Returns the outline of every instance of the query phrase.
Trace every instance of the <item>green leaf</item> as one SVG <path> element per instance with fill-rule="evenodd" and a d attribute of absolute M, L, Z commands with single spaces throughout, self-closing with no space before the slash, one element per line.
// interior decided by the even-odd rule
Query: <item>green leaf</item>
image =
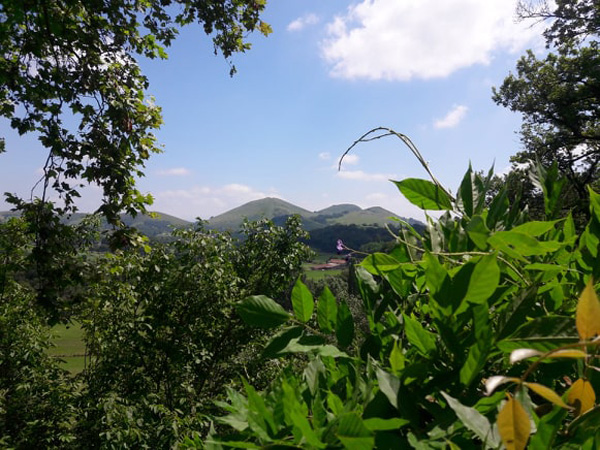
<path fill-rule="evenodd" d="M 360 417 L 355 413 L 345 413 L 340 416 L 337 432 L 337 436 L 343 444 L 345 449 L 352 450 L 369 450 L 374 448 L 375 442 L 373 434 L 365 425 Z"/>
<path fill-rule="evenodd" d="M 312 316 L 314 309 L 314 302 L 312 294 L 306 286 L 299 278 L 294 285 L 292 292 L 292 306 L 296 319 L 303 323 L 308 322 Z"/>
<path fill-rule="evenodd" d="M 240 315 L 246 324 L 261 328 L 274 328 L 288 321 L 292 317 L 280 305 L 273 300 L 263 295 L 249 296 L 237 305 L 237 311 Z"/>
<path fill-rule="evenodd" d="M 420 352 L 426 356 L 430 355 L 436 351 L 436 339 L 434 334 L 424 329 L 418 321 L 404 314 L 403 315 L 406 336 L 409 342 L 417 348 Z"/>
<path fill-rule="evenodd" d="M 256 392 L 254 388 L 247 383 L 243 378 L 242 380 L 248 400 L 248 423 L 250 427 L 261 439 L 268 440 L 271 433 L 275 433 L 277 429 L 272 412 L 267 408 L 262 397 Z"/>
<path fill-rule="evenodd" d="M 382 253 L 375 253 L 368 256 L 362 261 L 360 265 L 373 275 L 379 275 L 385 272 L 389 272 L 398 269 L 401 265 L 396 259 L 389 255 Z"/>
<path fill-rule="evenodd" d="M 400 387 L 401 383 L 399 378 L 384 370 L 378 367 L 376 371 L 376 376 L 379 384 L 379 388 L 383 393 L 392 405 L 397 409 L 398 407 L 398 394 Z"/>
<path fill-rule="evenodd" d="M 393 418 L 385 419 L 377 417 L 365 419 L 364 418 L 363 423 L 368 429 L 372 431 L 380 431 L 397 430 L 402 427 L 410 423 L 410 421 L 406 419 L 398 418 Z"/>
<path fill-rule="evenodd" d="M 487 250 L 487 240 L 490 234 L 490 231 L 487 227 L 484 220 L 481 216 L 477 215 L 471 219 L 466 227 L 466 230 L 469 237 L 477 247 L 478 249 L 483 250 Z"/>
<path fill-rule="evenodd" d="M 578 337 L 574 319 L 570 317 L 552 316 L 544 316 L 532 320 L 524 324 L 520 327 L 509 337 L 497 343 L 497 345 L 503 352 L 510 352 L 516 349 L 523 348 L 529 348 L 543 352 L 578 341 Z"/>
<path fill-rule="evenodd" d="M 285 419 L 288 424 L 294 428 L 294 435 L 298 441 L 304 440 L 313 447 L 320 448 L 325 448 L 326 446 L 318 437 L 316 433 L 313 429 L 307 417 L 308 411 L 307 406 L 299 401 L 297 397 L 297 390 L 288 383 L 284 379 L 282 383 L 283 397 L 283 407 Z"/>
<path fill-rule="evenodd" d="M 499 283 L 500 277 L 500 270 L 497 264 L 495 253 L 481 258 L 476 264 L 470 279 L 467 293 L 465 297 L 468 302 L 477 304 L 481 304 L 487 301 L 495 291 Z"/>
<path fill-rule="evenodd" d="M 444 392 L 440 392 L 446 400 L 461 422 L 478 437 L 481 441 L 485 443 L 487 447 L 491 447 L 495 448 L 499 446 L 500 440 L 498 434 L 495 433 L 492 426 L 485 416 L 475 409 L 464 405 L 454 398 Z"/>
<path fill-rule="evenodd" d="M 537 429 L 536 433 L 532 435 L 529 444 L 529 450 L 551 450 L 556 436 L 559 430 L 561 429 L 568 412 L 565 408 L 554 408 L 551 412 L 542 416 L 537 424 Z"/>
<path fill-rule="evenodd" d="M 317 320 L 320 330 L 325 333 L 331 333 L 335 327 L 337 316 L 337 304 L 336 300 L 328 287 L 325 287 L 319 297 L 317 305 Z"/>
<path fill-rule="evenodd" d="M 472 217 L 474 210 L 474 206 L 477 202 L 475 191 L 473 188 L 473 177 L 474 179 L 472 168 L 470 163 L 467 171 L 464 176 L 458 191 L 457 202 L 467 217 Z"/>
<path fill-rule="evenodd" d="M 599 428 L 600 430 L 600 404 L 592 409 L 581 415 L 571 422 L 568 429 L 569 429 L 570 434 L 575 432 L 590 436 L 596 433 Z"/>
<path fill-rule="evenodd" d="M 546 233 L 551 230 L 555 229 L 555 225 L 561 220 L 556 220 L 554 221 L 529 221 L 513 228 L 511 231 L 516 232 L 523 233 L 534 237 L 538 237 Z"/>
<path fill-rule="evenodd" d="M 394 183 L 406 198 L 413 204 L 424 210 L 452 210 L 452 204 L 451 200 L 447 193 L 437 185 L 427 180 L 408 178 L 401 181 L 394 181 Z"/>
<path fill-rule="evenodd" d="M 297 339 L 302 335 L 303 329 L 301 326 L 296 326 L 289 328 L 285 328 L 272 337 L 262 352 L 262 356 L 266 358 L 275 358 L 283 355 L 285 350 L 292 340 Z"/>
<path fill-rule="evenodd" d="M 354 337 L 354 322 L 349 308 L 346 302 L 342 300 L 338 306 L 336 326 L 335 332 L 338 343 L 341 347 L 346 347 L 350 345 Z"/>
<path fill-rule="evenodd" d="M 557 241 L 539 241 L 528 234 L 523 233 L 510 230 L 512 231 L 500 231 L 491 236 L 488 240 L 488 244 L 512 257 L 523 260 L 522 256 L 530 256 L 541 255 L 556 251 L 563 245 Z"/>

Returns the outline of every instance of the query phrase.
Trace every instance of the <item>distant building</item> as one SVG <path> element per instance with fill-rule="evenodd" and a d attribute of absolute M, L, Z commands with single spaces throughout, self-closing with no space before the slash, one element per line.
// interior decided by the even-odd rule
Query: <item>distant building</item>
<path fill-rule="evenodd" d="M 349 265 L 349 258 L 343 259 L 331 258 L 324 264 L 320 264 L 312 266 L 310 270 L 326 270 L 341 269 Z"/>

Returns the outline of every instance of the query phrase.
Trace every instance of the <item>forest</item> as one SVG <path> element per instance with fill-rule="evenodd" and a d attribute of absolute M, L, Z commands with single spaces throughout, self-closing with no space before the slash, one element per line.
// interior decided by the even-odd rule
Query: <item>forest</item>
<path fill-rule="evenodd" d="M 518 16 L 544 22 L 545 57 L 527 52 L 491 95 L 496 104 L 522 114 L 521 151 L 513 156 L 513 169 L 504 176 L 467 167 L 455 191 L 441 184 L 408 135 L 386 127 L 374 128 L 355 141 L 341 157 L 351 154 L 357 145 L 377 146 L 381 139 L 390 140 L 419 160 L 428 177 L 397 180 L 398 195 L 429 214 L 424 231 L 400 221 L 384 250 L 365 254 L 342 275 L 315 281 L 304 278 L 302 266 L 311 256 L 298 215 L 277 225 L 268 220 L 245 221 L 235 234 L 207 228 L 201 221 L 160 242 L 150 240 L 121 219 L 147 213 L 153 199 L 136 188 L 135 178 L 142 175 L 145 162 L 160 149 L 153 134 L 162 121 L 161 108 L 145 100 L 148 79 L 135 62 L 136 54 L 161 60 L 182 27 L 199 26 L 212 40 L 215 51 L 226 57 L 250 50 L 249 33 L 270 34 L 271 27 L 261 19 L 266 0 L 0 1 L 0 116 L 21 135 L 35 134 L 46 151 L 41 196 L 31 199 L 5 193 L 16 214 L 0 223 L 0 447 L 8 449 L 259 449 L 590 449 L 600 448 L 600 364 L 600 301 L 596 293 L 600 274 L 600 50 L 600 4 L 595 0 L 520 1 Z M 85 348 L 84 366 L 78 373 L 69 372 L 51 350 L 56 326 L 80 327 Z M 65 219 L 75 214 L 82 180 L 99 185 L 104 199 L 96 213 L 74 224 Z M 338 242 L 342 255 L 357 250 Z M 0 161 L 9 150 L 0 139 Z M 50 192 L 60 196 L 61 204 L 51 201 Z M 106 251 L 97 251 L 100 238 Z"/>

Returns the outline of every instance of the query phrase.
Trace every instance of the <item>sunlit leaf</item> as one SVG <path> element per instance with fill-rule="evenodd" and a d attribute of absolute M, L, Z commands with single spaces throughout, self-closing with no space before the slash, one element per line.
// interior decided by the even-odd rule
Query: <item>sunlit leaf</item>
<path fill-rule="evenodd" d="M 314 302 L 312 294 L 306 286 L 299 278 L 294 285 L 292 292 L 292 305 L 295 317 L 301 322 L 306 323 L 312 316 L 314 309 Z"/>
<path fill-rule="evenodd" d="M 499 438 L 494 431 L 492 426 L 486 417 L 474 408 L 465 406 L 457 400 L 442 391 L 441 393 L 462 423 L 485 443 L 489 444 L 493 447 L 497 447 L 499 443 Z"/>
<path fill-rule="evenodd" d="M 422 325 L 416 320 L 404 314 L 403 314 L 406 336 L 409 342 L 416 347 L 419 351 L 425 355 L 435 352 L 436 348 L 436 339 L 434 334 L 424 329 Z"/>
<path fill-rule="evenodd" d="M 588 355 L 587 353 L 581 350 L 573 349 L 566 349 L 564 350 L 559 350 L 547 356 L 547 358 L 567 358 L 582 359 L 587 357 Z"/>
<path fill-rule="evenodd" d="M 283 309 L 280 305 L 273 300 L 263 295 L 246 297 L 237 307 L 238 312 L 244 321 L 249 325 L 261 328 L 272 328 L 281 325 L 291 318 L 290 314 Z"/>
<path fill-rule="evenodd" d="M 540 351 L 532 349 L 524 348 L 516 349 L 511 352 L 510 359 L 510 364 L 514 364 L 519 361 L 535 356 L 538 356 L 542 354 Z"/>
<path fill-rule="evenodd" d="M 468 302 L 480 304 L 486 301 L 495 291 L 500 279 L 500 271 L 496 261 L 496 254 L 492 254 L 482 257 L 476 264 L 470 279 L 466 296 L 465 297 Z"/>
<path fill-rule="evenodd" d="M 415 205 L 424 210 L 448 210 L 452 209 L 451 199 L 444 190 L 435 184 L 427 180 L 408 178 L 401 181 L 394 181 L 394 183 L 406 198 Z"/>
<path fill-rule="evenodd" d="M 536 383 L 527 382 L 525 385 L 539 395 L 543 397 L 547 400 L 563 408 L 571 409 L 568 405 L 564 402 L 558 394 L 551 389 L 543 385 Z"/>
<path fill-rule="evenodd" d="M 555 225 L 560 221 L 557 220 L 553 221 L 529 221 L 523 224 L 513 228 L 511 231 L 516 232 L 524 233 L 528 235 L 536 237 L 540 236 L 549 231 L 555 228 Z"/>
<path fill-rule="evenodd" d="M 499 376 L 493 376 L 488 378 L 485 382 L 486 390 L 486 395 L 491 395 L 495 391 L 497 387 L 501 385 L 509 382 L 513 382 L 517 383 L 520 382 L 520 379 L 515 377 Z"/>
<path fill-rule="evenodd" d="M 402 350 L 398 344 L 398 341 L 395 340 L 391 351 L 389 357 L 390 366 L 392 370 L 392 372 L 396 374 L 405 367 L 405 359 Z"/>
<path fill-rule="evenodd" d="M 362 420 L 364 424 L 370 431 L 377 431 L 396 430 L 410 423 L 408 419 L 396 418 L 385 419 L 377 417 Z"/>
<path fill-rule="evenodd" d="M 576 325 L 579 335 L 582 340 L 590 339 L 599 334 L 600 334 L 600 303 L 594 289 L 592 280 L 590 279 L 579 298 L 576 313 Z"/>
<path fill-rule="evenodd" d="M 571 387 L 568 392 L 567 401 L 575 410 L 575 415 L 578 416 L 586 412 L 594 407 L 596 396 L 593 387 L 589 381 L 582 379 L 578 379 Z"/>
<path fill-rule="evenodd" d="M 337 316 L 337 304 L 335 299 L 328 287 L 325 287 L 319 297 L 317 307 L 317 319 L 320 330 L 326 333 L 331 333 L 335 327 Z"/>
<path fill-rule="evenodd" d="M 383 273 L 395 270 L 399 268 L 401 264 L 396 259 L 389 255 L 382 253 L 375 253 L 368 256 L 361 262 L 361 266 L 374 275 L 379 275 Z"/>
<path fill-rule="evenodd" d="M 528 441 L 531 429 L 530 419 L 522 405 L 508 393 L 508 399 L 498 415 L 497 423 L 499 432 L 502 440 L 508 450 L 520 450 L 525 449 Z"/>

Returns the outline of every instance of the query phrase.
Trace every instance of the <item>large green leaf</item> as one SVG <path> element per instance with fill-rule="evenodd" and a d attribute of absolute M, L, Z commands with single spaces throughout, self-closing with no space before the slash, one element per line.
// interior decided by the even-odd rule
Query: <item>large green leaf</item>
<path fill-rule="evenodd" d="M 317 305 L 317 320 L 320 330 L 326 333 L 331 333 L 335 327 L 337 318 L 337 305 L 336 300 L 328 287 L 325 287 L 319 297 Z"/>
<path fill-rule="evenodd" d="M 559 220 L 553 221 L 530 221 L 518 226 L 513 228 L 511 231 L 516 232 L 523 233 L 534 237 L 538 237 L 555 228 L 555 227 Z"/>
<path fill-rule="evenodd" d="M 483 257 L 477 262 L 470 278 L 467 292 L 465 297 L 468 302 L 478 304 L 484 303 L 495 291 L 498 285 L 500 278 L 500 270 L 497 264 L 495 253 Z"/>
<path fill-rule="evenodd" d="M 472 217 L 474 212 L 474 206 L 477 202 L 477 195 L 476 190 L 473 185 L 474 177 L 471 165 L 469 163 L 469 167 L 467 171 L 464 176 L 458 191 L 457 202 L 459 206 L 467 217 Z"/>
<path fill-rule="evenodd" d="M 361 262 L 361 266 L 374 275 L 379 275 L 382 273 L 392 271 L 397 269 L 401 266 L 400 262 L 391 256 L 383 253 L 375 253 L 368 256 Z"/>
<path fill-rule="evenodd" d="M 484 443 L 487 448 L 497 448 L 500 443 L 500 438 L 499 436 L 485 416 L 475 409 L 464 405 L 457 400 L 446 393 L 441 393 L 462 423 L 470 430 Z"/>
<path fill-rule="evenodd" d="M 299 277 L 294 286 L 292 292 L 292 305 L 295 317 L 301 322 L 304 323 L 308 322 L 312 316 L 314 309 L 314 301 L 311 293 L 304 283 L 303 284 Z"/>
<path fill-rule="evenodd" d="M 506 352 L 521 348 L 529 348 L 544 352 L 579 340 L 575 324 L 575 320 L 571 317 L 553 316 L 544 316 L 532 320 L 524 324 L 520 327 L 509 337 L 501 341 L 497 344 L 500 349 Z"/>
<path fill-rule="evenodd" d="M 371 431 L 367 428 L 358 414 L 351 412 L 353 413 L 345 413 L 340 416 L 337 432 L 337 436 L 343 444 L 345 449 L 352 450 L 369 450 L 374 448 L 375 440 Z"/>
<path fill-rule="evenodd" d="M 452 210 L 452 205 L 451 199 L 445 191 L 435 184 L 427 180 L 408 178 L 401 181 L 394 181 L 397 187 L 410 202 L 424 210 Z"/>
<path fill-rule="evenodd" d="M 293 339 L 299 339 L 303 331 L 303 327 L 299 326 L 294 326 L 282 330 L 270 339 L 267 345 L 262 352 L 263 357 L 268 358 L 275 358 L 286 353 L 284 351 Z"/>
<path fill-rule="evenodd" d="M 476 215 L 471 219 L 466 228 L 467 233 L 470 239 L 474 242 L 478 249 L 483 250 L 487 250 L 487 240 L 490 234 L 490 230 L 488 229 L 484 220 L 482 216 Z"/>
<path fill-rule="evenodd" d="M 261 328 L 274 328 L 288 321 L 292 317 L 280 305 L 270 298 L 263 295 L 249 296 L 237 305 L 237 311 L 245 322 L 249 325 Z"/>
<path fill-rule="evenodd" d="M 406 336 L 409 342 L 416 347 L 419 351 L 425 355 L 429 355 L 436 351 L 436 339 L 434 334 L 424 329 L 422 325 L 416 320 L 404 314 L 403 315 Z"/>
<path fill-rule="evenodd" d="M 378 367 L 376 371 L 376 376 L 379 384 L 379 388 L 394 407 L 398 409 L 398 393 L 400 388 L 401 382 L 399 378 L 388 372 Z"/>
<path fill-rule="evenodd" d="M 520 259 L 524 256 L 542 255 L 548 253 L 558 250 L 563 244 L 557 241 L 539 241 L 530 235 L 525 233 L 510 230 L 512 231 L 500 231 L 488 238 L 488 243 L 494 248 L 502 251 L 510 256 Z"/>
<path fill-rule="evenodd" d="M 354 323 L 352 315 L 346 301 L 341 301 L 338 308 L 335 333 L 339 346 L 346 347 L 351 344 L 354 337 Z"/>

